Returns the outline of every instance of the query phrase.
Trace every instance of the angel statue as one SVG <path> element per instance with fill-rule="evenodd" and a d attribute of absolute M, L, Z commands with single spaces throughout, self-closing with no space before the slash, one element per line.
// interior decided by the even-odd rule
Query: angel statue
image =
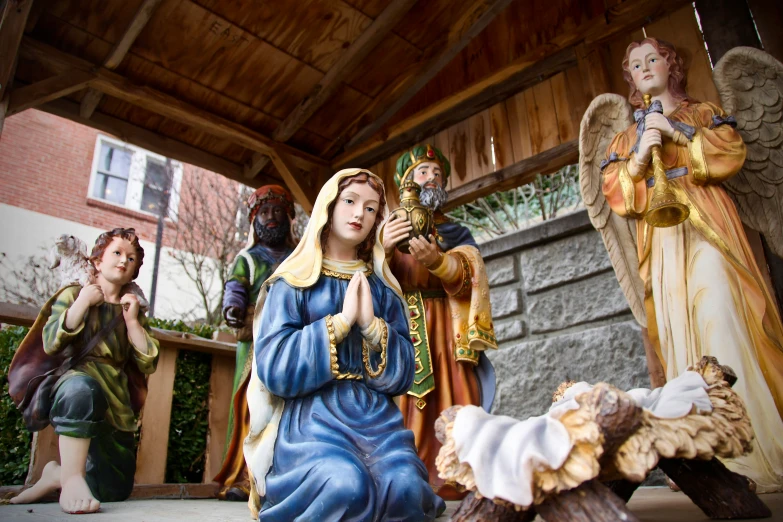
<path fill-rule="evenodd" d="M 752 454 L 725 462 L 730 469 L 754 480 L 759 493 L 783 490 L 783 330 L 779 311 L 754 257 L 740 219 L 766 235 L 779 256 L 783 251 L 781 236 L 783 163 L 783 97 L 783 66 L 761 51 L 738 47 L 725 55 L 712 73 L 728 115 L 719 106 L 695 100 L 687 95 L 684 65 L 672 44 L 651 37 L 629 44 L 622 64 L 623 74 L 630 87 L 629 99 L 606 93 L 594 99 L 583 118 L 580 131 L 580 180 L 583 197 L 593 224 L 601 233 L 618 279 L 637 321 L 648 330 L 650 340 L 667 380 L 674 379 L 703 356 L 713 356 L 736 371 L 739 380 L 734 389 L 745 402 L 756 436 Z M 657 218 L 670 212 L 675 219 L 662 223 Z"/>
<path fill-rule="evenodd" d="M 445 503 L 429 487 L 426 467 L 416 454 L 413 433 L 404 427 L 402 415 L 393 398 L 408 391 L 414 377 L 415 355 L 409 332 L 410 325 L 400 286 L 390 271 L 377 233 L 386 211 L 383 180 L 363 169 L 345 169 L 335 174 L 321 189 L 302 240 L 262 287 L 257 303 L 254 324 L 254 354 L 247 398 L 250 415 L 249 432 L 244 442 L 244 454 L 252 480 L 250 512 L 261 520 L 369 520 L 430 521 L 445 510 Z"/>

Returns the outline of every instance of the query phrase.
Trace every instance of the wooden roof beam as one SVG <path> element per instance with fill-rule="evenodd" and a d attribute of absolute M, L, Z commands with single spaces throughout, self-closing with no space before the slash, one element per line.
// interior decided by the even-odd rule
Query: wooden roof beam
<path fill-rule="evenodd" d="M 0 136 L 2 133 L 2 129 L 6 115 L 6 111 L 9 105 L 8 92 L 14 76 L 20 44 L 30 11 L 34 0 L 6 0 L 2 5 L 2 13 L 0 13 Z"/>
<path fill-rule="evenodd" d="M 7 117 L 30 108 L 34 108 L 48 102 L 68 95 L 85 88 L 96 75 L 77 70 L 69 70 L 42 81 L 21 87 L 15 87 L 10 93 L 10 100 L 7 112 Z"/>
<path fill-rule="evenodd" d="M 366 109 L 358 121 L 369 117 L 370 123 L 356 133 L 349 141 L 345 148 L 352 147 L 364 141 L 375 133 L 454 58 L 464 49 L 471 40 L 480 34 L 493 19 L 510 4 L 512 0 L 483 0 L 485 1 L 472 3 L 450 30 L 443 46 L 434 48 L 420 61 L 421 65 L 399 83 L 391 85 L 375 98 L 374 102 Z"/>
<path fill-rule="evenodd" d="M 359 146 L 345 152 L 333 160 L 333 165 L 337 168 L 348 166 L 368 167 L 416 143 L 489 107 L 566 69 L 579 64 L 578 60 L 596 46 L 622 32 L 637 29 L 657 17 L 675 10 L 688 2 L 684 0 L 628 0 L 606 11 L 605 15 L 591 19 L 575 29 L 559 35 L 487 77 L 409 117 L 377 134 Z"/>
<path fill-rule="evenodd" d="M 144 0 L 124 34 L 116 44 L 104 62 L 103 67 L 110 70 L 116 69 L 125 57 L 133 43 L 146 25 L 161 2 L 163 0 Z M 81 102 L 81 116 L 85 118 L 90 118 L 103 97 L 103 93 L 90 88 Z"/>
<path fill-rule="evenodd" d="M 305 152 L 281 143 L 276 143 L 269 137 L 234 122 L 182 101 L 175 97 L 145 86 L 138 85 L 115 73 L 104 68 L 97 68 L 85 60 L 69 55 L 50 46 L 26 37 L 23 41 L 21 52 L 26 58 L 60 72 L 70 68 L 95 73 L 95 78 L 88 84 L 99 91 L 168 118 L 199 129 L 207 133 L 233 142 L 249 149 L 266 154 L 271 154 L 278 151 L 290 156 L 292 162 L 298 167 L 316 175 L 324 168 L 328 166 L 328 162 Z"/>
<path fill-rule="evenodd" d="M 253 186 L 255 188 L 268 183 L 279 183 L 279 179 L 263 177 L 258 177 L 250 182 L 244 178 L 242 166 L 192 146 L 163 135 L 102 113 L 95 113 L 91 119 L 83 118 L 80 114 L 80 108 L 79 104 L 65 98 L 61 98 L 42 105 L 38 109 L 75 122 L 86 125 L 117 137 L 121 140 L 173 159 L 194 165 L 215 172 L 235 181 Z"/>
<path fill-rule="evenodd" d="M 333 163 L 337 169 L 352 166 L 369 167 L 406 148 L 470 117 L 479 112 L 496 104 L 577 64 L 577 57 L 572 49 L 564 49 L 554 55 L 539 61 L 534 57 L 525 57 L 514 62 L 513 67 L 507 67 L 500 72 L 473 84 L 463 91 L 438 102 L 394 126 L 381 136 L 375 136 L 360 146 L 337 157 Z"/>
<path fill-rule="evenodd" d="M 294 198 L 303 208 L 305 212 L 309 214 L 312 212 L 314 204 L 318 191 L 314 184 L 307 185 L 305 181 L 301 176 L 297 176 L 297 171 L 292 162 L 289 156 L 279 149 L 268 155 L 281 176 L 283 180 L 291 192 Z"/>
<path fill-rule="evenodd" d="M 280 142 L 286 142 L 310 119 L 325 102 L 329 100 L 338 88 L 369 54 L 392 30 L 418 0 L 393 0 L 371 24 L 350 46 L 324 76 L 321 80 L 274 131 L 271 138 Z M 247 175 L 251 178 L 263 169 L 269 161 L 269 157 L 263 156 L 257 162 L 255 158 L 248 166 Z"/>

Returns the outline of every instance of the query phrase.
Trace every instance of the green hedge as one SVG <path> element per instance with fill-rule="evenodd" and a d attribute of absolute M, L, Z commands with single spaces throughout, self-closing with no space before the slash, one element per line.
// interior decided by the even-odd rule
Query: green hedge
<path fill-rule="evenodd" d="M 24 483 L 29 465 L 30 449 L 32 434 L 25 429 L 21 413 L 16 408 L 8 393 L 8 369 L 16 349 L 29 329 L 22 327 L 5 327 L 0 330 L 0 385 L 2 389 L 2 397 L 0 397 L 0 453 L 3 457 L 0 461 L 0 485 L 19 485 Z"/>
<path fill-rule="evenodd" d="M 166 483 L 199 483 L 203 481 L 208 423 L 208 409 L 209 383 L 211 371 L 211 355 L 183 350 L 178 353 L 173 394 L 171 419 L 166 470 Z M 198 325 L 191 328 L 181 321 L 170 321 L 151 318 L 150 325 L 159 328 L 191 333 L 211 340 L 215 328 L 208 325 Z"/>
<path fill-rule="evenodd" d="M 212 355 L 181 350 L 178 356 L 174 385 L 166 477 L 166 483 L 201 483 L 203 478 L 208 422 L 208 402 Z M 24 427 L 22 417 L 8 395 L 7 371 L 14 353 L 28 329 L 23 327 L 7 327 L 0 330 L 0 385 L 2 389 L 0 400 L 0 456 L 0 485 L 12 485 L 23 484 L 28 470 L 31 435 Z M 210 339 L 215 328 L 208 325 L 187 326 L 181 321 L 170 321 L 150 319 L 151 326 L 166 329 L 192 333 Z"/>

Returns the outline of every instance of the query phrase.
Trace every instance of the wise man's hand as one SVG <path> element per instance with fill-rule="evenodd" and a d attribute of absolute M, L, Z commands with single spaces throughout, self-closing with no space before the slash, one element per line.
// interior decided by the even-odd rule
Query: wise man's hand
<path fill-rule="evenodd" d="M 412 256 L 418 261 L 428 268 L 433 265 L 439 260 L 441 255 L 438 249 L 433 235 L 429 235 L 429 240 L 423 236 L 419 236 L 410 240 L 410 251 Z"/>
<path fill-rule="evenodd" d="M 387 257 L 391 256 L 392 253 L 397 244 L 408 237 L 413 228 L 409 220 L 405 219 L 401 219 L 398 215 L 394 214 L 386 223 L 383 229 L 383 246 Z"/>
<path fill-rule="evenodd" d="M 224 317 L 227 325 L 233 328 L 242 328 L 245 326 L 244 319 L 244 315 L 243 311 L 240 307 L 236 306 L 228 306 L 224 311 Z"/>

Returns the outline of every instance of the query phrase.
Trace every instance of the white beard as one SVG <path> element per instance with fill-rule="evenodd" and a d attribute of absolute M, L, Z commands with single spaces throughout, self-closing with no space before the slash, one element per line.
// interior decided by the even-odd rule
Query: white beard
<path fill-rule="evenodd" d="M 441 185 L 436 188 L 423 188 L 420 195 L 420 202 L 425 206 L 435 211 L 442 207 L 448 201 L 448 195 Z"/>

